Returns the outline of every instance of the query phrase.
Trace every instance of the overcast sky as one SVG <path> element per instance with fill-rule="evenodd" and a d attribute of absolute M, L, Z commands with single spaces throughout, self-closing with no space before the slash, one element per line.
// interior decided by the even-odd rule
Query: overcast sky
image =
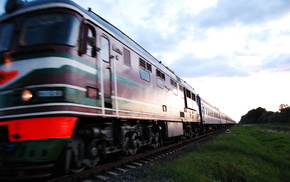
<path fill-rule="evenodd" d="M 261 106 L 272 111 L 277 111 L 280 104 L 290 104 L 290 0 L 177 0 L 85 0 L 73 0 L 85 8 L 91 7 L 92 10 L 113 24 L 133 39 L 159 60 L 173 70 L 179 76 L 192 85 L 201 96 L 237 121 L 250 110 Z M 1 12 L 3 12 L 5 0 L 0 0 Z"/>

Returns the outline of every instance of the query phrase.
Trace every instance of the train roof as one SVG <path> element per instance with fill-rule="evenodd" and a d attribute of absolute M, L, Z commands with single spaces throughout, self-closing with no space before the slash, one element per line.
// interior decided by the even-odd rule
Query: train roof
<path fill-rule="evenodd" d="M 68 8 L 76 11 L 83 15 L 86 18 L 90 19 L 108 32 L 117 39 L 125 44 L 140 55 L 140 56 L 149 61 L 155 66 L 160 69 L 166 74 L 175 79 L 189 90 L 195 92 L 193 88 L 179 77 L 170 69 L 152 55 L 136 42 L 128 36 L 123 32 L 100 16 L 89 9 L 88 11 L 76 3 L 70 0 L 37 0 L 31 2 L 23 3 L 23 5 L 16 10 L 10 13 L 5 13 L 0 16 L 0 21 L 2 21 L 16 15 L 19 15 L 25 13 L 42 9 L 55 8 L 55 7 Z"/>

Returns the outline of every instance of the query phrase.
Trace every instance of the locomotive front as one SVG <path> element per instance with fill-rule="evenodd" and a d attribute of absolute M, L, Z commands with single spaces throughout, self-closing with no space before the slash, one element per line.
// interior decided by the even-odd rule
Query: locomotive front
<path fill-rule="evenodd" d="M 88 105 L 98 106 L 98 100 L 96 94 L 96 79 L 97 70 L 95 65 L 84 61 L 78 57 L 79 53 L 79 42 L 81 23 L 81 17 L 74 11 L 68 8 L 69 4 L 61 3 L 51 4 L 43 1 L 32 3 L 28 5 L 21 1 L 10 1 L 7 2 L 6 13 L 0 17 L 0 146 L 0 167 L 1 169 L 0 176 L 6 176 L 11 171 L 22 166 L 28 166 L 32 164 L 24 176 L 29 176 L 31 171 L 35 174 L 45 176 L 50 174 L 37 174 L 37 170 L 45 171 L 44 168 L 50 168 L 55 165 L 50 162 L 57 161 L 64 150 L 67 146 L 72 135 L 79 115 L 86 109 L 90 109 Z M 88 97 L 88 91 L 89 89 L 92 96 Z"/>

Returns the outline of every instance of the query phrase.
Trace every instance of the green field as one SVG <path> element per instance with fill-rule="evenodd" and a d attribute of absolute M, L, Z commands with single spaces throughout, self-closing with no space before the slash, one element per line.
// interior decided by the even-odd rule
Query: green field
<path fill-rule="evenodd" d="M 229 134 L 224 133 L 207 143 L 199 147 L 193 152 L 165 166 L 160 165 L 148 172 L 148 177 L 150 181 L 184 181 L 193 182 L 198 181 L 202 182 L 209 181 L 242 181 L 249 182 L 254 181 L 263 182 L 270 181 L 268 182 L 290 181 L 290 125 L 282 125 L 276 124 L 274 125 L 269 124 L 265 125 L 237 125 L 231 128 L 231 133 Z M 157 180 L 154 176 L 159 176 L 160 179 Z"/>

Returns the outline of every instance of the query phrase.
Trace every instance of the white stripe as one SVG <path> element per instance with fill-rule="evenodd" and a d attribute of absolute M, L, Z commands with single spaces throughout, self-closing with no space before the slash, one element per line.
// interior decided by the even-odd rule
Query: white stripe
<path fill-rule="evenodd" d="M 162 106 L 147 103 L 142 102 L 134 100 L 128 99 L 125 98 L 112 96 L 112 98 L 113 98 L 123 101 L 135 103 L 143 105 L 151 106 L 152 107 L 159 108 Z"/>
<path fill-rule="evenodd" d="M 63 114 L 74 114 L 83 115 L 98 116 L 102 116 L 102 114 L 88 113 L 84 112 L 68 111 L 52 111 L 48 112 L 40 112 L 36 113 L 22 114 L 12 115 L 1 117 L 1 119 L 14 118 L 19 117 L 36 116 L 41 115 L 39 116 L 46 115 Z"/>
<path fill-rule="evenodd" d="M 34 108 L 39 107 L 54 106 L 73 106 L 86 108 L 93 109 L 102 109 L 99 107 L 92 106 L 79 104 L 67 103 L 47 103 L 45 104 L 30 105 L 22 106 L 10 107 L 8 108 L 0 109 L 0 111 L 4 111 L 11 110 L 19 109 Z"/>
<path fill-rule="evenodd" d="M 67 87 L 72 88 L 77 90 L 86 91 L 88 91 L 84 88 L 72 85 L 64 84 L 44 84 L 42 85 L 34 85 L 26 87 L 26 88 L 30 88 L 45 87 Z"/>
<path fill-rule="evenodd" d="M 49 115 L 62 114 L 66 114 L 71 115 L 69 114 L 84 115 L 94 116 L 111 117 L 128 118 L 144 119 L 148 119 L 148 117 L 139 117 L 125 116 L 107 115 L 92 113 L 85 112 L 69 111 L 50 111 L 48 112 L 40 112 L 36 113 L 22 114 L 10 115 L 1 117 L 1 119 L 15 118 L 20 117 L 36 116 L 40 116 L 45 117 L 42 115 Z M 148 115 L 152 115 L 154 114 L 145 113 L 141 113 L 140 114 Z M 152 119 L 157 120 L 161 118 L 149 118 Z M 162 120 L 170 120 L 170 118 L 166 119 L 162 118 Z M 129 112 L 130 113 L 134 113 L 138 114 L 138 112 Z M 122 112 L 126 112 L 128 111 L 120 111 Z M 162 116 L 166 116 L 164 115 L 159 115 Z"/>

